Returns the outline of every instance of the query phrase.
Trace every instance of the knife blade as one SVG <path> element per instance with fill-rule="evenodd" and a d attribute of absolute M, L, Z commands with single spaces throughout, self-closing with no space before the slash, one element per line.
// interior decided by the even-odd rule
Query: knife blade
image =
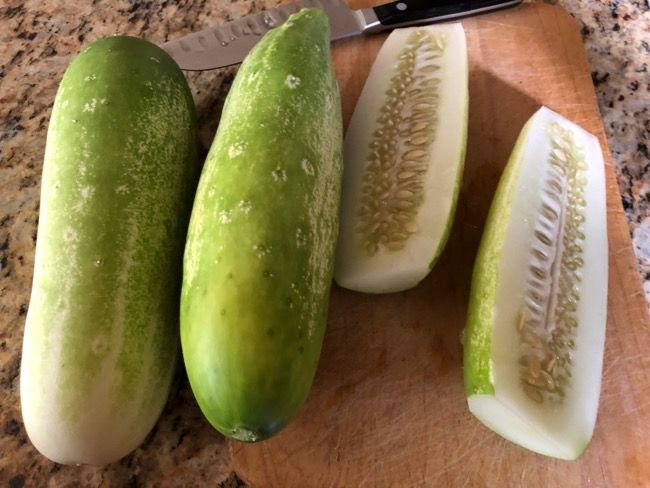
<path fill-rule="evenodd" d="M 331 37 L 333 41 L 361 34 L 369 34 L 400 27 L 448 20 L 516 5 L 522 0 L 400 0 L 375 7 L 356 10 L 349 8 L 343 0 L 301 0 L 301 1 L 246 16 L 219 26 L 206 29 L 166 43 L 162 46 L 183 70 L 196 71 L 215 69 L 240 63 L 251 49 L 267 31 L 284 23 L 289 16 L 303 8 L 321 8 L 330 17 Z"/>

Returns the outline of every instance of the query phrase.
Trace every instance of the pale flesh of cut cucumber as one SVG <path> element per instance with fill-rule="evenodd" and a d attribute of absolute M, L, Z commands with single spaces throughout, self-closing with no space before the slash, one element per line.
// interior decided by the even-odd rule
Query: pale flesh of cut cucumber
<path fill-rule="evenodd" d="M 608 256 L 603 155 L 597 138 L 555 112 L 542 107 L 523 128 L 500 182 L 490 210 L 474 269 L 467 325 L 464 338 L 464 376 L 469 408 L 480 421 L 502 436 L 526 448 L 548 456 L 571 460 L 580 456 L 589 444 L 596 420 L 600 389 L 606 318 Z"/>
<path fill-rule="evenodd" d="M 376 293 L 400 291 L 417 285 L 430 271 L 443 248 L 451 228 L 464 162 L 467 124 L 468 92 L 467 85 L 468 75 L 466 42 L 463 27 L 459 23 L 394 30 L 389 36 L 377 56 L 354 112 L 345 139 L 341 224 L 335 269 L 335 280 L 340 286 L 357 291 Z"/>

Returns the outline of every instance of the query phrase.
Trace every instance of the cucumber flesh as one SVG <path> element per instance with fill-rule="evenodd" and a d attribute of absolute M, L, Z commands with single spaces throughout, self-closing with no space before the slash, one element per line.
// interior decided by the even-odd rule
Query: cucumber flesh
<path fill-rule="evenodd" d="M 415 286 L 429 273 L 443 249 L 451 228 L 463 170 L 467 127 L 468 93 L 468 67 L 465 35 L 461 23 L 400 29 L 392 32 L 380 50 L 356 107 L 346 134 L 344 157 L 345 161 L 340 236 L 337 248 L 335 279 L 341 287 L 364 292 L 379 293 L 399 291 Z"/>
<path fill-rule="evenodd" d="M 474 268 L 468 318 L 464 339 L 464 376 L 469 408 L 478 419 L 503 437 L 539 453 L 563 459 L 577 459 L 586 448 L 591 438 L 596 419 L 600 388 L 606 320 L 607 283 L 607 237 L 603 156 L 597 138 L 543 106 L 523 128 L 498 187 L 488 218 Z"/>

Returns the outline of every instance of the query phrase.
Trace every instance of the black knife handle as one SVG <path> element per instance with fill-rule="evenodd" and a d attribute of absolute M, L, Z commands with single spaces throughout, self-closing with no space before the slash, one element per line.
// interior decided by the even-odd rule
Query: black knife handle
<path fill-rule="evenodd" d="M 400 0 L 372 8 L 382 26 L 393 28 L 406 25 L 419 24 L 461 17 L 472 14 L 502 8 L 520 3 L 520 0 Z"/>

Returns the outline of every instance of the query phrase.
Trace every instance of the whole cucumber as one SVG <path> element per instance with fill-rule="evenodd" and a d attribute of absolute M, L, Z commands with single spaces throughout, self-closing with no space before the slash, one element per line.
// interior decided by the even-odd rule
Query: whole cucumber
<path fill-rule="evenodd" d="M 306 399 L 316 370 L 324 334 L 333 268 L 333 255 L 337 236 L 342 164 L 342 124 L 339 91 L 330 60 L 328 17 L 321 10 L 305 9 L 289 18 L 285 24 L 268 32 L 243 62 L 225 104 L 220 125 L 202 173 L 192 214 L 185 253 L 181 313 L 181 339 L 183 355 L 191 386 L 202 411 L 213 426 L 228 437 L 244 441 L 257 441 L 271 436 L 289 422 Z"/>
<path fill-rule="evenodd" d="M 126 37 L 111 37 L 94 42 L 74 59 L 64 75 L 56 97 L 48 131 L 43 172 L 40 213 L 32 294 L 25 329 L 20 385 L 23 417 L 28 435 L 38 451 L 59 463 L 100 465 L 116 461 L 139 445 L 154 425 L 166 401 L 178 352 L 178 306 L 183 243 L 198 170 L 198 140 L 194 104 L 183 73 L 163 50 L 143 40 Z"/>

